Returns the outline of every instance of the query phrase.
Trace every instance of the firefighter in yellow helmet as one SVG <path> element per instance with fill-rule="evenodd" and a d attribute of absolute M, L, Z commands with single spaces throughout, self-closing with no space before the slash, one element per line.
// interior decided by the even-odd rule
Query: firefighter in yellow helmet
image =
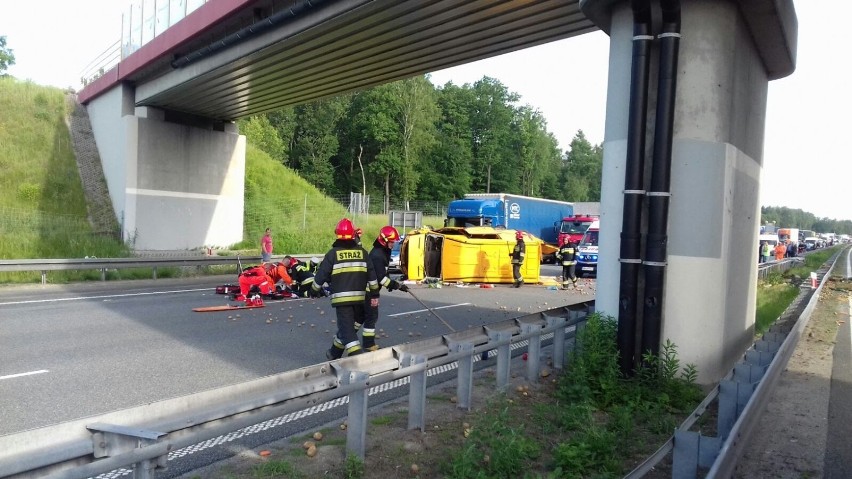
<path fill-rule="evenodd" d="M 356 241 L 354 224 L 348 219 L 344 218 L 336 225 L 335 232 L 337 239 L 322 260 L 313 279 L 311 289 L 313 296 L 321 296 L 323 284 L 329 283 L 331 302 L 336 311 L 338 330 L 331 347 L 325 355 L 330 360 L 340 359 L 345 352 L 349 356 L 363 353 L 357 334 L 355 324 L 364 324 L 364 302 L 368 292 L 375 293 L 379 288 L 376 273 L 365 249 Z M 376 306 L 379 299 L 375 298 Z"/>

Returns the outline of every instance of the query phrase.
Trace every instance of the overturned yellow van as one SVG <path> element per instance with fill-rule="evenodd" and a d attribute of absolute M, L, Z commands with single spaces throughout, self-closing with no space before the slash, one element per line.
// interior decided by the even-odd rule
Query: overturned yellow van
<path fill-rule="evenodd" d="M 422 280 L 428 278 L 438 278 L 446 282 L 513 283 L 511 259 L 510 255 L 515 245 L 515 230 L 499 229 L 483 226 L 466 228 L 448 227 L 433 230 L 429 229 L 413 230 L 407 233 L 400 251 L 400 267 L 407 280 Z M 542 241 L 533 235 L 524 233 L 526 248 L 525 260 L 521 272 L 526 283 L 538 283 L 540 274 L 540 264 Z"/>

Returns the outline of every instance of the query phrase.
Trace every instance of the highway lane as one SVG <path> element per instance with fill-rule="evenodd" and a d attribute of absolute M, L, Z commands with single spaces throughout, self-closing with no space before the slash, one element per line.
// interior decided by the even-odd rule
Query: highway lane
<path fill-rule="evenodd" d="M 215 285 L 235 280 L 232 275 L 202 278 L 99 282 L 62 286 L 0 287 L 0 435 L 237 383 L 325 361 L 324 354 L 336 329 L 333 310 L 327 298 L 270 302 L 262 309 L 207 313 L 191 312 L 192 307 L 225 304 L 227 297 L 213 293 Z M 382 293 L 378 343 L 384 346 L 419 340 L 460 330 L 592 298 L 594 280 L 588 280 L 587 294 L 549 290 L 541 286 L 527 285 L 517 290 L 501 284 L 492 289 L 448 286 L 439 289 L 413 285 L 412 292 L 451 326 L 432 316 L 410 295 L 397 291 Z M 543 275 L 558 275 L 557 267 L 543 265 Z"/>

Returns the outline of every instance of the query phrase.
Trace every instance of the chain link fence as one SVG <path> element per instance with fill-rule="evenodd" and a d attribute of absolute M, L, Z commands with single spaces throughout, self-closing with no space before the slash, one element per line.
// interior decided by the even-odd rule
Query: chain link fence
<path fill-rule="evenodd" d="M 252 237 L 272 225 L 278 225 L 289 231 L 308 231 L 327 230 L 345 216 L 358 223 L 368 222 L 368 217 L 374 217 L 378 222 L 387 221 L 389 211 L 420 211 L 424 217 L 446 217 L 446 209 L 448 202 L 438 201 L 422 201 L 418 200 L 404 201 L 396 199 L 385 201 L 384 197 L 371 197 L 353 193 L 354 194 L 313 199 L 306 196 L 299 200 L 291 199 L 277 202 L 273 200 L 259 208 L 245 210 L 245 228 L 247 237 Z"/>
<path fill-rule="evenodd" d="M 0 207 L 0 235 L 5 236 L 24 234 L 31 232 L 43 233 L 52 236 L 59 234 L 68 237 L 84 238 L 89 237 L 101 239 L 106 238 L 120 240 L 121 235 L 119 230 L 94 231 L 87 217 L 76 215 L 56 213 L 51 213 L 35 210 L 26 210 L 4 207 Z"/>
<path fill-rule="evenodd" d="M 389 221 L 389 212 L 410 211 L 420 212 L 430 225 L 440 224 L 439 218 L 445 218 L 447 202 L 414 200 L 404 201 L 394 198 L 387 202 L 383 196 L 375 197 L 352 194 L 333 197 L 272 197 L 258 206 L 245 209 L 243 222 L 245 247 L 253 247 L 268 226 L 277 229 L 278 236 L 289 236 L 288 242 L 300 251 L 318 251 L 330 244 L 329 236 L 333 236 L 333 227 L 343 217 L 351 218 L 360 227 L 371 234 Z M 121 231 L 94 231 L 87 217 L 83 216 L 0 207 L 0 258 L 24 257 L 56 257 L 51 251 L 63 252 L 69 250 L 80 257 L 91 254 L 106 243 L 112 243 L 110 250 L 123 247 Z"/>

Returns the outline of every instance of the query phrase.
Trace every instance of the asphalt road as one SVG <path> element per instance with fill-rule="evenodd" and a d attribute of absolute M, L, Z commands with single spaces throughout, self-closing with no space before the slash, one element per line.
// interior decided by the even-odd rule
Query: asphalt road
<path fill-rule="evenodd" d="M 198 313 L 191 308 L 226 304 L 227 297 L 214 294 L 215 285 L 235 281 L 231 275 L 204 278 L 98 282 L 70 285 L 0 287 L 0 435 L 44 426 L 237 383 L 325 361 L 324 354 L 336 329 L 334 313 L 327 298 L 267 302 L 265 308 L 237 311 Z M 449 325 L 427 312 L 411 295 L 397 291 L 383 293 L 381 299 L 378 343 L 385 346 L 419 340 L 561 306 L 593 299 L 594 280 L 581 280 L 588 285 L 584 294 L 529 285 L 516 289 L 501 284 L 491 288 L 445 286 L 439 289 L 420 285 L 411 286 L 413 293 Z M 544 265 L 541 274 L 551 276 L 559 274 L 559 267 Z"/>

